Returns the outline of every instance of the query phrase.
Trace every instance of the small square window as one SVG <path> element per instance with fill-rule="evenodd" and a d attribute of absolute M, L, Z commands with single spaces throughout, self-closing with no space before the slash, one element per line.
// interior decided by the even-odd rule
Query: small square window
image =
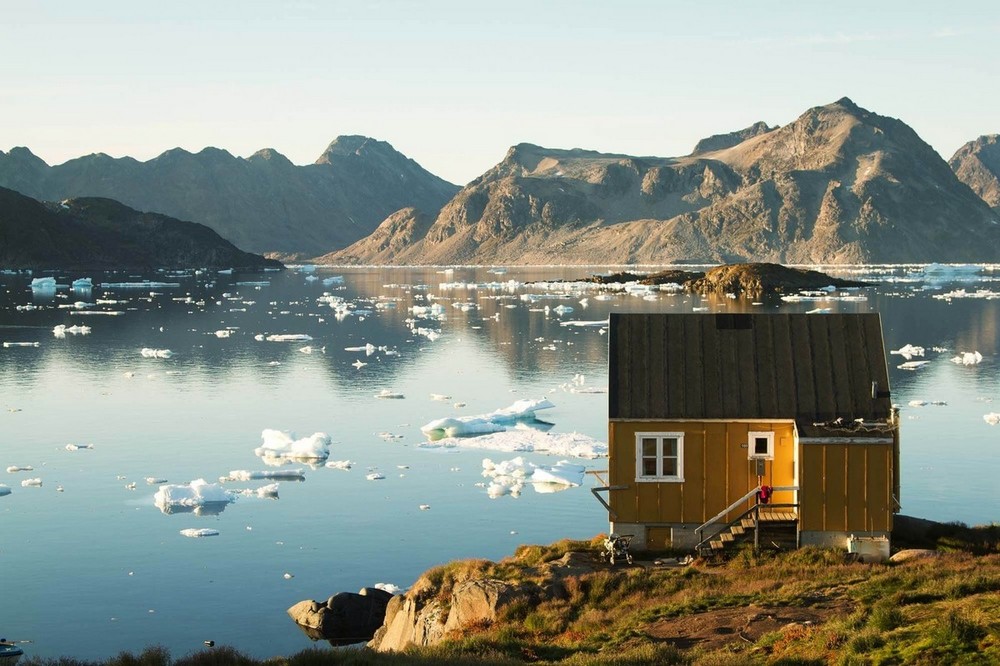
<path fill-rule="evenodd" d="M 748 432 L 748 454 L 750 459 L 774 459 L 774 432 Z"/>

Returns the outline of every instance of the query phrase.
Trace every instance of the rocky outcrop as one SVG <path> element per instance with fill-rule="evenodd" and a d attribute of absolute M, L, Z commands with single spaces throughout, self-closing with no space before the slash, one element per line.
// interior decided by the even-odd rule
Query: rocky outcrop
<path fill-rule="evenodd" d="M 967 185 L 991 207 L 1000 213 L 1000 135 L 994 134 L 982 136 L 962 146 L 952 157 L 949 162 L 957 177 Z"/>
<path fill-rule="evenodd" d="M 461 190 L 443 208 L 424 234 L 412 233 L 410 242 L 391 247 L 385 242 L 359 243 L 323 258 L 327 263 L 469 264 L 635 264 L 769 262 L 784 264 L 1000 261 L 1000 216 L 955 176 L 948 164 L 905 123 L 870 112 L 845 99 L 808 110 L 790 124 L 773 130 L 759 124 L 733 134 L 710 138 L 689 156 L 673 158 L 629 156 L 582 150 L 555 150 L 524 143 L 512 147 L 502 161 Z"/>
<path fill-rule="evenodd" d="M 769 263 L 751 263 L 719 266 L 709 270 L 702 276 L 683 283 L 688 290 L 703 293 L 760 295 L 768 293 L 792 293 L 803 290 L 820 289 L 827 287 L 848 288 L 870 286 L 868 283 L 837 278 L 818 271 L 793 268 Z"/>
<path fill-rule="evenodd" d="M 366 237 L 392 212 L 411 205 L 435 214 L 459 189 L 427 171 L 385 142 L 361 136 L 341 136 L 334 140 L 313 165 L 297 166 L 273 149 L 264 149 L 245 159 L 216 148 L 206 148 L 196 154 L 176 147 L 146 162 L 97 154 L 82 157 L 51 167 L 25 148 L 14 148 L 8 153 L 0 152 L 0 185 L 37 199 L 56 200 L 77 197 L 109 197 L 134 208 L 203 223 L 238 246 L 252 251 L 317 256 Z"/>
<path fill-rule="evenodd" d="M 0 188 L 0 265 L 6 268 L 114 269 L 147 269 L 193 267 L 249 269 L 282 268 L 279 262 L 240 250 L 206 226 L 153 213 L 139 212 L 110 199 L 88 198 L 67 200 L 57 204 L 45 204 L 8 189 Z"/>
<path fill-rule="evenodd" d="M 364 588 L 358 593 L 337 593 L 324 602 L 305 600 L 294 605 L 287 610 L 289 615 L 306 634 L 315 640 L 325 639 L 335 645 L 347 645 L 361 643 L 371 640 L 375 633 L 383 624 L 385 620 L 387 607 L 393 598 L 389 592 L 376 588 Z"/>
<path fill-rule="evenodd" d="M 597 566 L 594 553 L 585 552 L 569 552 L 560 559 L 526 571 L 523 579 L 513 582 L 490 578 L 471 578 L 456 582 L 447 591 L 431 584 L 425 576 L 405 595 L 393 597 L 386 611 L 384 624 L 369 643 L 369 647 L 382 652 L 401 651 L 412 645 L 423 646 L 433 645 L 466 628 L 487 626 L 501 619 L 504 609 L 519 603 L 538 603 L 546 599 L 564 598 L 566 594 L 562 582 L 565 578 L 593 572 Z"/>

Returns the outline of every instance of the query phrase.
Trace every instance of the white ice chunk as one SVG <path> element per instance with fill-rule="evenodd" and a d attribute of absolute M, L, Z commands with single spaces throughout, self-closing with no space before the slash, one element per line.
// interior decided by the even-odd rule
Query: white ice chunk
<path fill-rule="evenodd" d="M 330 437 L 325 433 L 317 432 L 308 437 L 296 439 L 294 433 L 287 432 L 271 429 L 264 429 L 261 435 L 263 441 L 260 447 L 254 450 L 254 454 L 262 458 L 271 459 L 318 460 L 326 459 L 329 455 Z"/>
<path fill-rule="evenodd" d="M 486 414 L 476 416 L 448 417 L 429 422 L 421 427 L 421 431 L 432 441 L 448 437 L 471 436 L 504 431 L 519 422 L 533 420 L 537 411 L 555 407 L 547 398 L 540 400 L 520 400 L 505 408 Z"/>
<path fill-rule="evenodd" d="M 300 468 L 290 469 L 267 470 L 261 471 L 237 470 L 230 471 L 228 475 L 220 478 L 221 481 L 244 481 L 270 479 L 287 480 L 304 480 L 305 476 L 304 470 Z"/>
<path fill-rule="evenodd" d="M 359 352 L 365 352 L 369 356 L 375 353 L 376 349 L 376 346 L 368 342 L 365 346 L 346 347 L 344 351 Z"/>
<path fill-rule="evenodd" d="M 37 278 L 33 278 L 30 285 L 33 290 L 52 290 L 56 289 L 56 279 L 53 277 L 41 277 Z"/>
<path fill-rule="evenodd" d="M 983 358 L 980 352 L 976 351 L 974 352 L 963 352 L 951 359 L 952 362 L 963 365 L 975 365 L 981 362 Z"/>
<path fill-rule="evenodd" d="M 41 478 L 29 478 L 21 481 L 21 487 L 42 487 L 43 483 Z"/>
<path fill-rule="evenodd" d="M 907 361 L 897 366 L 898 369 L 909 370 L 915 370 L 923 367 L 929 364 L 929 361 Z"/>
<path fill-rule="evenodd" d="M 1000 424 L 1000 413 L 992 412 L 983 416 L 985 422 L 991 425 L 996 425 Z"/>
<path fill-rule="evenodd" d="M 313 340 L 312 336 L 305 334 L 273 334 L 265 337 L 264 340 L 271 342 L 294 342 L 309 341 Z"/>
<path fill-rule="evenodd" d="M 467 438 L 454 437 L 420 444 L 423 448 L 464 448 L 493 450 L 511 453 L 518 452 L 530 452 L 590 459 L 605 457 L 609 454 L 607 444 L 580 433 L 548 433 L 526 428 L 488 434 L 477 437 Z"/>
<path fill-rule="evenodd" d="M 180 534 L 186 537 L 195 538 L 214 536 L 217 536 L 221 533 L 217 530 L 209 528 L 189 528 L 180 530 Z"/>
<path fill-rule="evenodd" d="M 393 595 L 399 595 L 403 593 L 404 589 L 397 586 L 397 585 L 390 583 L 383 583 L 379 582 L 381 583 L 376 583 L 373 587 L 383 590 Z"/>
<path fill-rule="evenodd" d="M 370 481 L 379 480 L 385 479 L 385 477 L 382 473 L 377 471 L 373 471 L 366 475 L 366 479 Z"/>
<path fill-rule="evenodd" d="M 34 341 L 36 342 L 3 342 L 3 348 L 28 347 L 32 347 L 36 348 L 40 346 L 40 342 Z"/>
<path fill-rule="evenodd" d="M 143 357 L 148 358 L 160 358 L 164 359 L 171 358 L 175 353 L 168 349 L 163 349 L 143 348 L 140 352 Z"/>
<path fill-rule="evenodd" d="M 28 471 L 32 471 L 35 469 L 31 466 L 19 466 L 13 465 L 6 468 L 7 473 L 14 473 Z"/>
<path fill-rule="evenodd" d="M 219 338 L 228 338 L 232 335 L 232 331 L 228 329 L 222 329 L 215 331 L 214 335 Z"/>
<path fill-rule="evenodd" d="M 903 356 L 906 360 L 910 360 L 914 357 L 923 357 L 925 353 L 925 349 L 919 346 L 915 346 L 911 344 L 907 344 L 897 350 L 891 350 L 890 354 L 897 354 Z"/>
<path fill-rule="evenodd" d="M 347 470 L 351 469 L 354 464 L 352 461 L 346 460 L 341 460 L 337 461 L 330 461 L 325 464 L 326 467 L 336 469 Z"/>
<path fill-rule="evenodd" d="M 65 448 L 67 451 L 90 450 L 94 448 L 93 444 L 71 444 L 66 444 Z"/>
<path fill-rule="evenodd" d="M 382 389 L 378 394 L 374 394 L 376 398 L 385 399 L 404 399 L 405 395 L 399 392 L 395 392 L 388 389 Z"/>
<path fill-rule="evenodd" d="M 71 284 L 72 289 L 77 290 L 81 290 L 90 289 L 93 287 L 92 278 L 88 277 L 84 278 L 75 279 Z"/>
<path fill-rule="evenodd" d="M 560 322 L 560 326 L 567 327 L 593 327 L 600 328 L 609 326 L 609 320 L 605 319 L 603 320 L 573 320 Z"/>
<path fill-rule="evenodd" d="M 209 504 L 220 504 L 233 502 L 234 497 L 225 490 L 221 485 L 207 482 L 203 479 L 196 479 L 187 484 L 170 484 L 161 486 L 154 496 L 154 504 L 162 510 L 172 507 L 197 507 Z"/>

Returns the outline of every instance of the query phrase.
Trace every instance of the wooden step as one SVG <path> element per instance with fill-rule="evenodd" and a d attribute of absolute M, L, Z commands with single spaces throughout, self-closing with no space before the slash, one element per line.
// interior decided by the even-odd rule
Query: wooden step
<path fill-rule="evenodd" d="M 723 549 L 725 546 L 724 542 L 720 540 L 714 540 L 710 542 L 710 548 L 717 550 Z"/>
<path fill-rule="evenodd" d="M 734 525 L 730 528 L 730 532 L 735 535 L 742 535 L 746 533 L 746 529 L 741 525 Z"/>
<path fill-rule="evenodd" d="M 720 539 L 724 542 L 730 543 L 735 541 L 735 536 L 731 533 L 720 533 Z"/>

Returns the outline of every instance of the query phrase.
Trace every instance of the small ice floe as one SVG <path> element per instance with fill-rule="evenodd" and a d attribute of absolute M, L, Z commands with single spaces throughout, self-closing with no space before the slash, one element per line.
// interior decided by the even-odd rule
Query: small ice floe
<path fill-rule="evenodd" d="M 158 477 L 147 477 L 143 480 L 149 485 L 157 485 L 167 483 L 167 479 Z"/>
<path fill-rule="evenodd" d="M 340 460 L 338 461 L 328 461 L 325 465 L 325 467 L 333 469 L 350 470 L 354 464 L 352 461 L 346 460 Z"/>
<path fill-rule="evenodd" d="M 490 459 L 484 459 L 482 463 L 484 477 L 491 479 L 486 493 L 493 499 L 508 494 L 515 497 L 519 496 L 524 486 L 529 483 L 533 485 L 536 492 L 545 493 L 555 492 L 582 485 L 585 468 L 581 465 L 570 463 L 564 460 L 551 467 L 536 465 L 519 456 L 513 459 L 495 463 Z"/>
<path fill-rule="evenodd" d="M 476 416 L 448 417 L 432 421 L 421 427 L 421 431 L 432 441 L 448 437 L 466 437 L 504 431 L 522 422 L 535 421 L 535 412 L 555 407 L 547 398 L 539 400 L 520 400 L 505 408 L 486 414 Z"/>
<path fill-rule="evenodd" d="M 239 481 L 262 480 L 266 479 L 271 480 L 279 480 L 300 481 L 305 479 L 305 474 L 303 469 L 299 468 L 293 469 L 284 469 L 257 471 L 241 470 L 231 470 L 227 476 L 220 477 L 220 481 Z"/>
<path fill-rule="evenodd" d="M 387 389 L 382 389 L 378 394 L 374 394 L 376 398 L 385 399 L 404 399 L 405 397 L 404 393 L 397 392 Z"/>
<path fill-rule="evenodd" d="M 920 407 L 928 405 L 927 401 L 921 400 L 911 400 L 908 402 L 908 406 L 915 407 Z"/>
<path fill-rule="evenodd" d="M 432 400 L 439 401 L 446 401 L 451 399 L 451 396 L 443 394 L 432 393 L 430 396 Z"/>
<path fill-rule="evenodd" d="M 44 484 L 41 478 L 29 478 L 21 481 L 21 487 L 40 487 Z"/>
<path fill-rule="evenodd" d="M 193 538 L 197 538 L 214 536 L 218 536 L 220 533 L 218 530 L 209 528 L 188 528 L 179 531 L 182 536 Z"/>
<path fill-rule="evenodd" d="M 368 342 L 365 346 L 346 347 L 344 351 L 357 352 L 365 352 L 368 357 L 375 353 L 377 349 L 376 346 Z"/>
<path fill-rule="evenodd" d="M 907 344 L 897 350 L 891 350 L 890 353 L 900 355 L 906 360 L 910 360 L 915 357 L 923 357 L 925 353 L 925 349 L 919 346 L 915 346 L 911 344 Z"/>
<path fill-rule="evenodd" d="M 125 485 L 125 489 L 130 490 L 135 490 L 137 486 L 137 482 L 130 482 Z"/>
<path fill-rule="evenodd" d="M 487 434 L 476 437 L 461 437 L 447 438 L 420 444 L 420 448 L 453 448 L 485 449 L 513 453 L 539 453 L 588 459 L 607 457 L 608 448 L 606 443 L 579 433 L 552 433 L 525 428 Z"/>
<path fill-rule="evenodd" d="M 383 583 L 379 582 L 381 583 L 376 583 L 373 587 L 387 592 L 392 595 L 398 595 L 402 594 L 405 590 L 392 583 Z"/>
<path fill-rule="evenodd" d="M 212 504 L 221 505 L 230 503 L 236 499 L 219 484 L 207 482 L 203 479 L 196 479 L 187 484 L 171 484 L 160 486 L 154 496 L 154 503 L 161 511 L 168 513 L 175 508 L 194 508 Z"/>
<path fill-rule="evenodd" d="M 907 361 L 897 366 L 898 369 L 907 370 L 916 370 L 925 366 L 929 364 L 929 361 Z"/>
<path fill-rule="evenodd" d="M 366 479 L 370 481 L 381 480 L 385 479 L 385 475 L 375 469 L 366 474 Z"/>
<path fill-rule="evenodd" d="M 560 322 L 560 326 L 565 327 L 578 327 L 601 328 L 610 326 L 608 318 L 603 320 L 578 320 L 564 321 Z"/>
<path fill-rule="evenodd" d="M 806 311 L 806 314 L 827 314 L 831 312 L 831 308 L 817 308 L 810 310 Z"/>
<path fill-rule="evenodd" d="M 19 466 L 14 465 L 6 467 L 6 471 L 9 473 L 14 473 L 32 471 L 35 469 L 31 466 Z"/>
<path fill-rule="evenodd" d="M 273 483 L 254 489 L 247 489 L 232 491 L 229 492 L 245 497 L 255 497 L 263 499 L 278 499 L 279 495 L 279 483 Z"/>
<path fill-rule="evenodd" d="M 425 511 L 430 509 L 430 505 L 428 504 L 421 504 L 417 507 L 422 511 Z"/>
<path fill-rule="evenodd" d="M 60 339 L 66 338 L 67 334 L 78 335 L 87 335 L 91 333 L 91 327 L 87 326 L 78 326 L 80 325 L 66 326 L 64 323 L 53 327 L 53 336 Z"/>
<path fill-rule="evenodd" d="M 962 365 L 975 365 L 981 362 L 983 358 L 980 352 L 976 351 L 974 352 L 962 352 L 950 359 L 954 363 Z"/>
<path fill-rule="evenodd" d="M 254 454 L 266 460 L 270 459 L 293 460 L 325 460 L 329 455 L 329 447 L 332 439 L 325 433 L 317 432 L 308 437 L 297 439 L 293 433 L 271 429 L 266 429 L 261 432 L 262 445 L 254 450 Z"/>
<path fill-rule="evenodd" d="M 12 491 L 9 487 L 4 484 L 0 484 L 0 497 L 2 497 L 8 495 L 12 493 Z"/>
<path fill-rule="evenodd" d="M 142 348 L 140 351 L 141 355 L 146 358 L 157 358 L 166 359 L 171 358 L 175 353 L 169 349 L 164 349 Z"/>
<path fill-rule="evenodd" d="M 360 360 L 356 360 L 355 362 L 351 364 L 354 367 L 359 370 L 363 367 L 367 365 L 367 363 L 363 362 Z"/>
<path fill-rule="evenodd" d="M 337 284 L 344 284 L 344 277 L 339 275 L 335 276 L 331 276 L 323 279 L 322 282 L 323 286 L 331 286 Z"/>
<path fill-rule="evenodd" d="M 1000 413 L 995 412 L 991 412 L 983 416 L 984 421 L 991 426 L 1000 424 Z"/>
<path fill-rule="evenodd" d="M 43 290 L 41 291 L 55 290 L 57 285 L 55 277 L 41 277 L 37 278 L 33 278 L 30 284 L 30 288 L 33 290 Z"/>
<path fill-rule="evenodd" d="M 315 352 L 320 353 L 326 353 L 326 346 L 319 347 L 308 345 L 303 347 L 299 348 L 300 353 L 311 354 Z"/>
<path fill-rule="evenodd" d="M 74 444 L 70 443 L 65 446 L 65 450 L 70 451 L 87 450 L 91 450 L 94 448 L 93 444 Z"/>
<path fill-rule="evenodd" d="M 294 575 L 290 573 L 286 572 L 283 574 L 283 578 L 287 580 L 294 578 Z"/>
<path fill-rule="evenodd" d="M 88 277 L 75 279 L 71 284 L 71 288 L 75 290 L 83 290 L 92 289 L 93 285 L 92 278 Z"/>
<path fill-rule="evenodd" d="M 27 347 L 31 347 L 36 348 L 40 346 L 40 342 L 34 341 L 36 342 L 3 342 L 3 348 Z"/>
<path fill-rule="evenodd" d="M 233 331 L 229 329 L 221 329 L 214 332 L 214 335 L 218 338 L 229 338 L 232 334 Z"/>
<path fill-rule="evenodd" d="M 273 334 L 265 337 L 259 335 L 254 337 L 256 339 L 271 342 L 307 342 L 313 340 L 312 336 L 305 334 Z"/>

